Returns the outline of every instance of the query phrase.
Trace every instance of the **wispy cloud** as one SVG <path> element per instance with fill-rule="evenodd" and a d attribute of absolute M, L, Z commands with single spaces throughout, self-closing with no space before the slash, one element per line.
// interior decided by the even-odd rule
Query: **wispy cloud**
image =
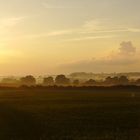
<path fill-rule="evenodd" d="M 118 33 L 128 32 L 135 33 L 140 33 L 140 29 L 139 28 L 131 27 L 126 27 L 122 25 L 112 25 L 108 19 L 100 19 L 102 20 L 97 19 L 95 20 L 88 20 L 84 22 L 86 23 L 81 24 L 81 26 L 73 28 L 65 29 L 55 30 L 53 31 L 36 34 L 29 34 L 19 37 L 15 38 L 18 39 L 32 39 L 44 37 L 60 37 L 61 35 L 61 41 L 76 41 L 87 40 L 104 39 L 113 38 L 118 36 Z M 7 24 L 4 25 L 15 25 L 22 20 L 23 20 L 23 17 L 18 17 L 20 18 L 12 18 L 6 21 Z"/>
<path fill-rule="evenodd" d="M 16 27 L 20 22 L 24 21 L 25 17 L 8 17 L 6 18 L 0 18 L 0 44 L 4 44 L 2 45 L 6 44 L 4 43 L 10 40 L 13 40 L 13 33 L 14 35 L 13 31 L 10 31 L 15 28 L 16 28 Z"/>
<path fill-rule="evenodd" d="M 108 19 L 98 19 L 94 20 L 90 20 L 85 22 L 81 29 L 81 33 L 86 33 L 84 34 L 89 33 L 108 33 L 123 32 L 140 32 L 140 28 L 132 27 L 128 27 L 124 25 L 112 25 L 112 22 Z"/>
<path fill-rule="evenodd" d="M 12 27 L 16 25 L 24 19 L 26 17 L 11 17 L 7 18 L 4 18 L 0 19 L 0 27 L 1 29 L 9 27 Z"/>
<path fill-rule="evenodd" d="M 68 34 L 72 34 L 74 32 L 71 30 L 59 30 L 57 31 L 53 31 L 47 34 L 47 36 L 59 36 Z"/>
<path fill-rule="evenodd" d="M 22 36 L 16 37 L 15 40 L 18 39 L 33 39 L 40 38 L 49 37 L 47 38 L 52 37 L 54 37 L 66 35 L 72 34 L 72 31 L 70 30 L 59 30 L 57 31 L 47 32 L 36 34 L 30 34 Z"/>
<path fill-rule="evenodd" d="M 128 28 L 127 30 L 130 32 L 140 33 L 140 28 Z"/>
<path fill-rule="evenodd" d="M 113 38 L 115 36 L 111 35 L 102 35 L 98 36 L 94 35 L 92 36 L 88 36 L 76 38 L 73 38 L 65 40 L 66 41 L 83 41 L 88 40 L 101 39 Z"/>

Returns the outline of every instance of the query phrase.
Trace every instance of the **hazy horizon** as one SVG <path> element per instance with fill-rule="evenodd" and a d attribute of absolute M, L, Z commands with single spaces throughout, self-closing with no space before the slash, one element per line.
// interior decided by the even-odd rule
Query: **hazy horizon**
<path fill-rule="evenodd" d="M 6 0 L 4 1 L 0 1 L 0 7 L 1 11 L 0 16 L 0 67 L 1 65 L 0 75 L 25 75 L 29 74 L 36 75 L 54 75 L 62 73 L 66 74 L 74 72 L 88 72 L 99 73 L 103 72 L 107 73 L 120 72 L 140 72 L 140 39 L 139 41 L 140 33 L 140 21 L 139 17 L 140 9 L 140 1 L 138 0 L 86 0 L 13 0 Z"/>

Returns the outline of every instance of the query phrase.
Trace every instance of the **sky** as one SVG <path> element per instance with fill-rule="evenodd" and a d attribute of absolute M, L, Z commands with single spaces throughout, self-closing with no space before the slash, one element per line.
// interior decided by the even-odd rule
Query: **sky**
<path fill-rule="evenodd" d="M 61 73 L 67 74 L 73 72 L 93 72 L 97 73 L 102 72 L 140 72 L 140 21 L 139 15 L 140 11 L 140 0 L 4 0 L 0 2 L 0 10 L 1 8 L 0 17 L 0 75 L 25 75 L 29 74 L 36 75 L 62 74 Z"/>

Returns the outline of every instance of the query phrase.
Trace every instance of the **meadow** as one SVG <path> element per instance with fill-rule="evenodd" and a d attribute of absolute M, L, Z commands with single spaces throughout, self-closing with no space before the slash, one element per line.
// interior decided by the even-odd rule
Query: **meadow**
<path fill-rule="evenodd" d="M 0 89 L 0 140 L 140 140 L 140 92 L 139 88 L 137 89 L 122 89 L 117 88 L 99 89 L 87 89 L 89 88 L 81 89 L 79 88 L 75 89 L 61 88 L 63 89 L 27 88 L 16 88 L 10 89 Z"/>

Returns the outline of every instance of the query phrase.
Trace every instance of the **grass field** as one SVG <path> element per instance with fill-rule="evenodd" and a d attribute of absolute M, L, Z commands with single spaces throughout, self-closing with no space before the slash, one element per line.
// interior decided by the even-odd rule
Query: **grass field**
<path fill-rule="evenodd" d="M 0 140 L 140 140 L 140 96 L 139 91 L 135 92 L 128 92 L 121 90 L 110 91 L 102 92 L 91 90 L 58 90 L 32 89 L 6 89 L 2 90 L 1 88 L 0 93 Z"/>

